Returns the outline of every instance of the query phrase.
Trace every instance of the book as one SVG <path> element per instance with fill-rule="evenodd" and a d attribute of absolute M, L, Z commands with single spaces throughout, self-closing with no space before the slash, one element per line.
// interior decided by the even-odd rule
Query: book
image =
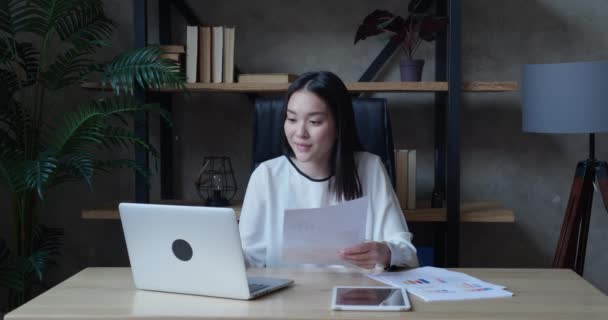
<path fill-rule="evenodd" d="M 407 182 L 408 180 L 407 187 L 407 209 L 411 210 L 416 209 L 416 154 L 416 150 L 409 150 L 407 155 L 408 159 L 407 164 L 408 167 L 407 172 Z"/>
<path fill-rule="evenodd" d="M 184 46 L 180 45 L 160 45 L 159 47 L 161 51 L 165 52 L 166 53 L 185 53 L 185 49 Z"/>
<path fill-rule="evenodd" d="M 178 53 L 161 53 L 159 56 L 159 58 L 164 59 L 168 59 L 174 61 L 179 62 L 180 56 L 180 54 Z"/>
<path fill-rule="evenodd" d="M 203 26 L 199 28 L 199 81 L 205 83 L 211 83 L 211 74 L 212 66 L 211 62 L 212 40 L 211 27 Z"/>
<path fill-rule="evenodd" d="M 235 27 L 224 27 L 224 33 L 223 68 L 223 83 L 234 83 L 234 58 L 235 36 Z"/>
<path fill-rule="evenodd" d="M 403 210 L 407 209 L 408 189 L 408 150 L 394 150 L 395 162 L 396 183 L 395 188 L 396 193 L 401 209 Z"/>
<path fill-rule="evenodd" d="M 221 83 L 223 78 L 223 61 L 224 39 L 224 26 L 212 26 L 212 50 L 211 59 L 212 71 L 212 75 L 211 79 L 213 83 Z"/>
<path fill-rule="evenodd" d="M 198 26 L 187 26 L 186 45 L 186 83 L 193 83 L 197 82 L 197 74 L 198 70 L 197 66 L 198 58 Z"/>
<path fill-rule="evenodd" d="M 240 74 L 238 77 L 238 82 L 249 83 L 290 83 L 294 81 L 298 76 L 294 74 L 284 73 L 262 73 L 258 74 Z"/>

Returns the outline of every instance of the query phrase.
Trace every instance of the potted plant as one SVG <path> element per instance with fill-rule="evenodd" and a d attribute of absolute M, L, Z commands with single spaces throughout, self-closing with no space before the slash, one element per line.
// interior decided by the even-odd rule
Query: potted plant
<path fill-rule="evenodd" d="M 37 287 L 45 288 L 41 282 L 46 271 L 58 254 L 62 245 L 63 230 L 40 225 L 38 221 L 44 213 L 41 204 L 50 188 L 72 181 L 84 181 L 91 189 L 94 176 L 118 167 L 129 167 L 144 175 L 149 175 L 148 170 L 131 159 L 119 158 L 113 154 L 103 159 L 98 158 L 98 150 L 140 147 L 157 157 L 157 152 L 152 146 L 132 133 L 129 119 L 136 114 L 155 112 L 168 119 L 162 108 L 158 105 L 141 103 L 132 97 L 134 88 L 183 88 L 185 80 L 183 72 L 175 62 L 160 58 L 161 52 L 158 46 L 136 49 L 118 56 L 109 63 L 99 63 L 91 57 L 99 48 L 111 46 L 108 41 L 113 31 L 113 23 L 104 15 L 102 0 L 59 0 L 51 1 L 35 0 L 29 1 L 7 0 L 0 7 L 0 184 L 1 198 L 7 200 L 11 206 L 15 240 L 9 242 L 4 234 L 0 238 L 0 289 L 9 289 L 9 309 L 15 308 L 33 296 Z M 101 74 L 101 79 L 113 89 L 114 94 L 75 105 L 66 95 L 65 88 L 79 85 L 94 74 Z M 0 214 L 0 224 L 6 225 L 10 222 L 8 212 Z M 50 96 L 66 98 L 52 100 Z"/>
<path fill-rule="evenodd" d="M 391 40 L 398 42 L 405 56 L 400 62 L 401 81 L 420 81 L 424 63 L 424 59 L 415 59 L 415 54 L 422 41 L 433 41 L 436 37 L 437 33 L 443 31 L 447 24 L 447 17 L 439 17 L 426 13 L 434 2 L 431 0 L 412 0 L 408 6 L 409 16 L 405 19 L 386 10 L 376 10 L 367 16 L 357 30 L 354 42 L 355 44 L 359 41 L 375 35 L 386 34 L 390 35 Z"/>

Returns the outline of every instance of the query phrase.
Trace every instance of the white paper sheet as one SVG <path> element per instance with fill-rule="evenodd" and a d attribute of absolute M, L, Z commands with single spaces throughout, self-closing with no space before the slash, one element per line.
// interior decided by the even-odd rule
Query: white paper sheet
<path fill-rule="evenodd" d="M 401 272 L 388 272 L 377 274 L 369 274 L 368 277 L 386 284 L 399 287 L 404 287 L 410 292 L 427 302 L 434 301 L 465 300 L 510 297 L 514 294 L 506 290 L 504 286 L 486 282 L 466 274 L 433 267 L 423 267 Z"/>
<path fill-rule="evenodd" d="M 323 208 L 286 210 L 284 219 L 282 259 L 287 263 L 332 265 L 335 264 L 347 264 L 337 256 L 339 250 L 365 241 L 366 214 L 370 202 L 366 196 L 355 200 L 343 202 L 337 205 Z"/>

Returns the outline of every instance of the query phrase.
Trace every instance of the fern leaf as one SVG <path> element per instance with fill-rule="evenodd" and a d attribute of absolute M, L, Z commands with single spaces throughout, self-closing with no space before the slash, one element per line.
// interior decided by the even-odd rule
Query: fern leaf
<path fill-rule="evenodd" d="M 67 181 L 76 180 L 84 180 L 90 190 L 93 190 L 92 181 L 95 171 L 95 162 L 91 154 L 73 154 L 63 159 L 59 162 L 56 174 L 49 183 L 49 186 L 53 186 Z"/>
<path fill-rule="evenodd" d="M 105 126 L 107 115 L 97 107 L 97 102 L 93 102 L 80 106 L 79 108 L 63 116 L 63 123 L 57 127 L 57 135 L 51 143 L 58 156 L 60 157 L 71 152 L 76 152 L 84 150 L 91 145 L 97 145 L 102 143 L 103 136 L 102 132 Z"/>
<path fill-rule="evenodd" d="M 72 48 L 59 55 L 55 60 L 41 75 L 42 81 L 46 87 L 52 90 L 58 90 L 71 85 L 77 84 L 83 81 L 90 73 L 102 70 L 101 66 L 93 62 L 93 60 L 87 56 L 94 52 L 89 48 Z"/>
<path fill-rule="evenodd" d="M 75 48 L 86 48 L 104 46 L 107 44 L 104 40 L 110 38 L 113 30 L 113 22 L 105 16 L 103 9 L 103 5 L 101 1 L 90 1 L 84 1 L 69 14 L 62 17 L 57 24 L 57 31 L 60 38 L 63 42 L 71 43 Z"/>
<path fill-rule="evenodd" d="M 0 150 L 0 184 L 6 187 L 7 191 L 15 193 L 25 191 L 27 187 L 24 179 L 25 165 L 21 160 L 18 155 L 16 155 L 8 149 L 3 149 L 5 150 Z"/>
<path fill-rule="evenodd" d="M 24 273 L 24 265 L 23 260 L 18 257 L 13 255 L 8 248 L 4 239 L 0 238 L 0 287 L 12 289 L 20 291 L 24 289 L 25 280 Z"/>
<path fill-rule="evenodd" d="M 22 86 L 30 85 L 34 82 L 36 69 L 38 65 L 38 61 L 39 53 L 35 47 L 30 43 L 23 42 L 21 43 L 5 38 L 0 38 L 0 66 L 3 66 L 5 70 L 13 73 L 13 77 L 20 81 Z"/>
<path fill-rule="evenodd" d="M 116 98 L 105 100 L 109 103 L 104 104 L 104 111 L 108 116 L 112 116 L 120 120 L 125 124 L 125 121 L 122 115 L 127 114 L 132 114 L 145 112 L 158 114 L 170 127 L 172 124 L 170 113 L 155 103 L 147 104 L 138 104 L 132 97 L 116 97 Z"/>
<path fill-rule="evenodd" d="M 19 79 L 23 82 L 23 86 L 27 86 L 32 85 L 35 81 L 36 71 L 38 66 L 39 54 L 38 50 L 30 43 L 23 42 L 17 45 L 18 62 L 25 73 L 25 78 Z"/>
<path fill-rule="evenodd" d="M 26 268 L 28 272 L 32 272 L 36 274 L 39 281 L 42 281 L 45 273 L 50 267 L 56 264 L 54 258 L 61 255 L 61 249 L 63 246 L 63 239 L 64 233 L 63 229 L 47 227 L 43 225 L 36 225 L 32 231 L 32 253 L 27 260 L 28 264 Z"/>
<path fill-rule="evenodd" d="M 16 79 L 21 82 L 21 86 L 27 86 L 33 84 L 35 80 L 35 73 L 38 66 L 38 61 L 39 53 L 35 47 L 30 43 L 24 42 L 20 43 L 10 39 L 5 38 L 1 38 L 0 45 L 0 66 L 4 66 L 6 70 L 11 70 Z"/>
<path fill-rule="evenodd" d="M 149 180 L 151 176 L 149 169 L 134 160 L 128 159 L 113 159 L 111 160 L 106 160 L 96 161 L 95 168 L 96 166 L 97 171 L 104 173 L 109 173 L 112 169 L 121 168 L 126 168 L 133 169 L 136 173 L 145 178 L 147 184 L 149 184 Z"/>
<path fill-rule="evenodd" d="M 24 150 L 24 142 L 22 138 L 32 133 L 32 117 L 28 109 L 23 107 L 10 96 L 0 90 L 0 106 L 3 106 L 0 109 L 0 132 L 2 132 L 5 138 L 5 142 L 9 141 L 9 137 L 13 143 L 13 147 L 6 151 L 9 151 L 15 155 L 17 155 Z"/>
<path fill-rule="evenodd" d="M 57 26 L 63 17 L 71 14 L 78 9 L 79 3 L 86 0 L 31 0 L 31 10 L 32 14 L 29 19 L 30 22 L 28 30 L 44 38 L 46 38 L 50 33 L 54 32 Z"/>
<path fill-rule="evenodd" d="M 29 26 L 28 19 L 32 13 L 29 5 L 27 1 L 19 0 L 4 0 L 0 2 L 0 32 L 4 33 L 14 38 L 17 33 L 27 31 Z"/>
<path fill-rule="evenodd" d="M 103 86 L 108 82 L 118 96 L 123 90 L 126 93 L 133 94 L 136 83 L 141 89 L 177 88 L 184 89 L 185 76 L 177 63 L 167 59 L 160 59 L 161 49 L 157 46 L 151 46 L 133 50 L 118 56 L 106 66 L 105 72 L 102 82 Z"/>
<path fill-rule="evenodd" d="M 127 148 L 133 145 L 138 146 L 142 148 L 152 155 L 153 157 L 158 158 L 160 157 L 157 150 L 148 143 L 131 132 L 122 127 L 114 127 L 110 126 L 112 127 L 108 127 L 104 133 L 104 144 L 107 148 L 111 149 L 115 147 L 120 147 Z"/>
<path fill-rule="evenodd" d="M 166 111 L 153 104 L 138 105 L 133 98 L 112 97 L 107 99 L 100 99 L 89 102 L 81 106 L 76 110 L 62 116 L 61 124 L 54 128 L 62 128 L 53 130 L 57 135 L 51 144 L 57 152 L 57 156 L 61 157 L 71 152 L 75 152 L 84 151 L 91 148 L 103 145 L 105 132 L 108 126 L 108 121 L 110 117 L 121 117 L 126 114 L 133 114 L 143 112 L 157 112 L 170 124 L 169 117 Z"/>
<path fill-rule="evenodd" d="M 32 230 L 32 254 L 25 260 L 25 271 L 27 274 L 34 273 L 39 281 L 41 281 L 49 267 L 56 264 L 54 258 L 61 255 L 61 251 L 60 250 L 63 245 L 63 239 L 64 233 L 63 229 L 55 228 L 50 228 L 43 225 L 36 225 Z"/>
<path fill-rule="evenodd" d="M 0 69 L 0 81 L 2 84 L 2 88 L 0 88 L 0 90 L 6 90 L 7 97 L 11 96 L 18 90 L 19 86 L 15 73 L 2 69 Z"/>
<path fill-rule="evenodd" d="M 61 247 L 63 246 L 63 242 L 64 230 L 60 228 L 54 228 L 48 227 L 44 225 L 36 225 L 32 231 L 32 251 L 38 251 L 43 250 L 47 252 L 51 255 L 59 255 Z"/>
<path fill-rule="evenodd" d="M 58 160 L 54 156 L 44 153 L 43 153 L 35 160 L 26 161 L 24 175 L 25 183 L 27 188 L 36 190 L 40 199 L 44 199 L 43 191 L 57 167 Z"/>
<path fill-rule="evenodd" d="M 28 131 L 31 126 L 31 118 L 28 111 L 10 97 L 7 97 L 6 90 L 0 90 L 0 185 L 3 185 L 12 192 L 19 192 L 25 190 L 26 188 L 23 178 L 24 167 L 22 162 L 24 150 L 24 143 L 21 138 L 23 133 Z"/>

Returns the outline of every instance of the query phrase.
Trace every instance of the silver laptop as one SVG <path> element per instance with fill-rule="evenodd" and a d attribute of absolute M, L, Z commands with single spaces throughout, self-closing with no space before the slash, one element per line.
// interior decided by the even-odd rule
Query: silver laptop
<path fill-rule="evenodd" d="M 236 217 L 233 209 L 227 208 L 121 203 L 119 209 L 135 286 L 140 289 L 248 300 L 290 285 L 294 282 L 286 279 L 247 277 Z"/>

